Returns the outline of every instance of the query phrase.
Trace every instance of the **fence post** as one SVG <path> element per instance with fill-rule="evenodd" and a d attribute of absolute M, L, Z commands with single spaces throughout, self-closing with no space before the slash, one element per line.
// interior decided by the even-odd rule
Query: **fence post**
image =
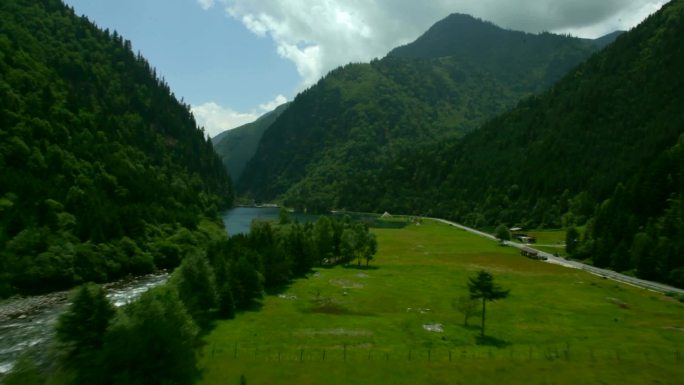
<path fill-rule="evenodd" d="M 300 362 L 303 361 L 303 357 L 304 349 L 301 349 L 300 354 Z"/>
<path fill-rule="evenodd" d="M 322 360 L 325 361 L 326 355 L 326 351 L 324 348 L 323 353 L 323 355 Z"/>

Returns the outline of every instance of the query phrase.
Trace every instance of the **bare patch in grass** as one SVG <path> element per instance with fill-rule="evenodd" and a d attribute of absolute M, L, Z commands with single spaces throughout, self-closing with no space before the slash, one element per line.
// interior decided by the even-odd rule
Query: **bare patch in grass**
<path fill-rule="evenodd" d="M 423 324 L 422 326 L 426 331 L 438 333 L 442 333 L 444 332 L 443 325 L 439 323 L 435 323 L 437 324 Z"/>
<path fill-rule="evenodd" d="M 373 315 L 370 313 L 360 312 L 351 310 L 344 306 L 340 303 L 336 301 L 332 298 L 326 297 L 322 297 L 320 298 L 316 298 L 311 301 L 312 306 L 304 312 L 313 313 L 336 315 Z"/>
<path fill-rule="evenodd" d="M 431 309 L 429 308 L 410 308 L 410 307 L 406 309 L 406 312 L 414 312 L 422 314 L 424 314 L 431 311 Z"/>
<path fill-rule="evenodd" d="M 629 304 L 628 304 L 621 300 L 617 298 L 609 297 L 605 298 L 611 303 L 612 303 L 623 309 L 628 309 L 630 308 Z"/>
<path fill-rule="evenodd" d="M 364 285 L 360 283 L 342 279 L 333 279 L 329 281 L 329 282 L 334 285 L 341 287 L 345 289 L 355 289 L 362 288 L 365 286 Z"/>

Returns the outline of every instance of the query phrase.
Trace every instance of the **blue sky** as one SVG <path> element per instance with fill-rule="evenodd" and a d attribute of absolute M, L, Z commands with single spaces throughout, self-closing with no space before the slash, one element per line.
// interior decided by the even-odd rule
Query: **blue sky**
<path fill-rule="evenodd" d="M 293 62 L 279 56 L 272 40 L 252 34 L 240 21 L 228 16 L 221 8 L 204 10 L 193 0 L 65 0 L 79 14 L 84 14 L 102 28 L 115 30 L 132 42 L 134 50 L 139 50 L 166 80 L 178 98 L 182 98 L 193 107 L 211 103 L 233 110 L 236 115 L 243 115 L 243 119 L 233 117 L 234 121 L 241 124 L 252 120 L 265 111 L 258 106 L 273 101 L 279 94 L 289 99 L 294 96 L 300 83 L 299 76 Z M 211 132 L 212 136 L 218 132 Z"/>
<path fill-rule="evenodd" d="M 628 30 L 664 4 L 664 0 L 388 0 L 64 0 L 79 14 L 84 14 L 100 27 L 115 30 L 132 42 L 134 50 L 140 51 L 165 79 L 178 98 L 191 105 L 198 122 L 212 136 L 226 130 L 249 122 L 287 100 L 292 100 L 296 93 L 313 84 L 332 68 L 351 62 L 361 62 L 384 56 L 393 47 L 412 41 L 437 21 L 454 12 L 470 14 L 506 28 L 536 33 L 543 31 L 569 33 L 575 36 L 594 38 L 616 30 Z"/>

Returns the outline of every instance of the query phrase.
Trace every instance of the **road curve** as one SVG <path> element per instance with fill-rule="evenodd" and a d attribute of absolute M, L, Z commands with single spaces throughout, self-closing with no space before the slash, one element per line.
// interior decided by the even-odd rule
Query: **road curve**
<path fill-rule="evenodd" d="M 684 294 L 684 290 L 660 283 L 645 280 L 629 276 L 613 271 L 592 266 L 575 261 L 567 260 L 533 248 L 526 244 L 522 244 L 515 242 L 506 241 L 505 244 L 518 248 L 528 247 L 537 251 L 542 256 L 548 259 L 544 262 L 560 265 L 566 267 L 580 269 L 599 276 L 641 288 L 663 293 L 673 293 Z M 497 241 L 496 237 L 490 234 L 444 219 L 426 217 L 429 219 L 462 229 L 472 233 L 492 240 Z"/>

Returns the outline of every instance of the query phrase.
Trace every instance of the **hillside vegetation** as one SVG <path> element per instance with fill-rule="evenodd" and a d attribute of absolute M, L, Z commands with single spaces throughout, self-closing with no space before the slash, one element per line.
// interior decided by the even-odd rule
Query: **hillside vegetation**
<path fill-rule="evenodd" d="M 131 44 L 115 32 L 101 30 L 58 0 L 4 0 L 0 5 L 0 207 L 0 297 L 17 292 L 35 292 L 67 287 L 80 282 L 110 280 L 128 274 L 146 273 L 158 267 L 174 267 L 188 249 L 199 245 L 197 231 L 204 218 L 215 218 L 218 209 L 232 203 L 231 183 L 205 134 L 198 129 L 188 106 L 178 102 L 166 84 L 144 58 L 131 52 Z"/>
<path fill-rule="evenodd" d="M 438 23 L 414 43 L 397 49 L 384 58 L 367 64 L 351 64 L 334 70 L 309 89 L 298 95 L 290 106 L 266 131 L 253 158 L 248 164 L 238 184 L 239 191 L 260 200 L 270 200 L 282 195 L 290 205 L 311 210 L 352 207 L 360 196 L 377 196 L 383 182 L 378 179 L 380 169 L 418 146 L 461 136 L 473 130 L 490 118 L 512 107 L 522 98 L 546 89 L 570 69 L 591 55 L 598 47 L 591 41 L 548 34 L 537 35 L 505 30 L 466 15 L 452 15 Z M 440 45 L 447 40 L 449 45 Z"/>
<path fill-rule="evenodd" d="M 463 139 L 404 153 L 401 160 L 385 168 L 377 183 L 384 188 L 380 194 L 358 195 L 355 203 L 361 209 L 407 211 L 448 217 L 476 226 L 504 223 L 530 228 L 586 225 L 585 238 L 575 242 L 575 256 L 592 259 L 597 266 L 608 266 L 621 271 L 635 269 L 637 275 L 684 287 L 684 212 L 682 208 L 684 189 L 684 115 L 684 95 L 680 92 L 684 75 L 684 51 L 681 38 L 684 34 L 684 3 L 675 0 L 580 66 L 546 92 L 523 101 L 513 110 L 494 119 Z"/>
<path fill-rule="evenodd" d="M 215 151 L 221 158 L 226 169 L 233 180 L 238 180 L 241 176 L 245 166 L 250 159 L 254 156 L 259 142 L 263 134 L 283 112 L 289 104 L 289 102 L 278 107 L 274 110 L 265 114 L 255 121 L 236 128 L 225 131 L 213 138 L 212 141 Z"/>

